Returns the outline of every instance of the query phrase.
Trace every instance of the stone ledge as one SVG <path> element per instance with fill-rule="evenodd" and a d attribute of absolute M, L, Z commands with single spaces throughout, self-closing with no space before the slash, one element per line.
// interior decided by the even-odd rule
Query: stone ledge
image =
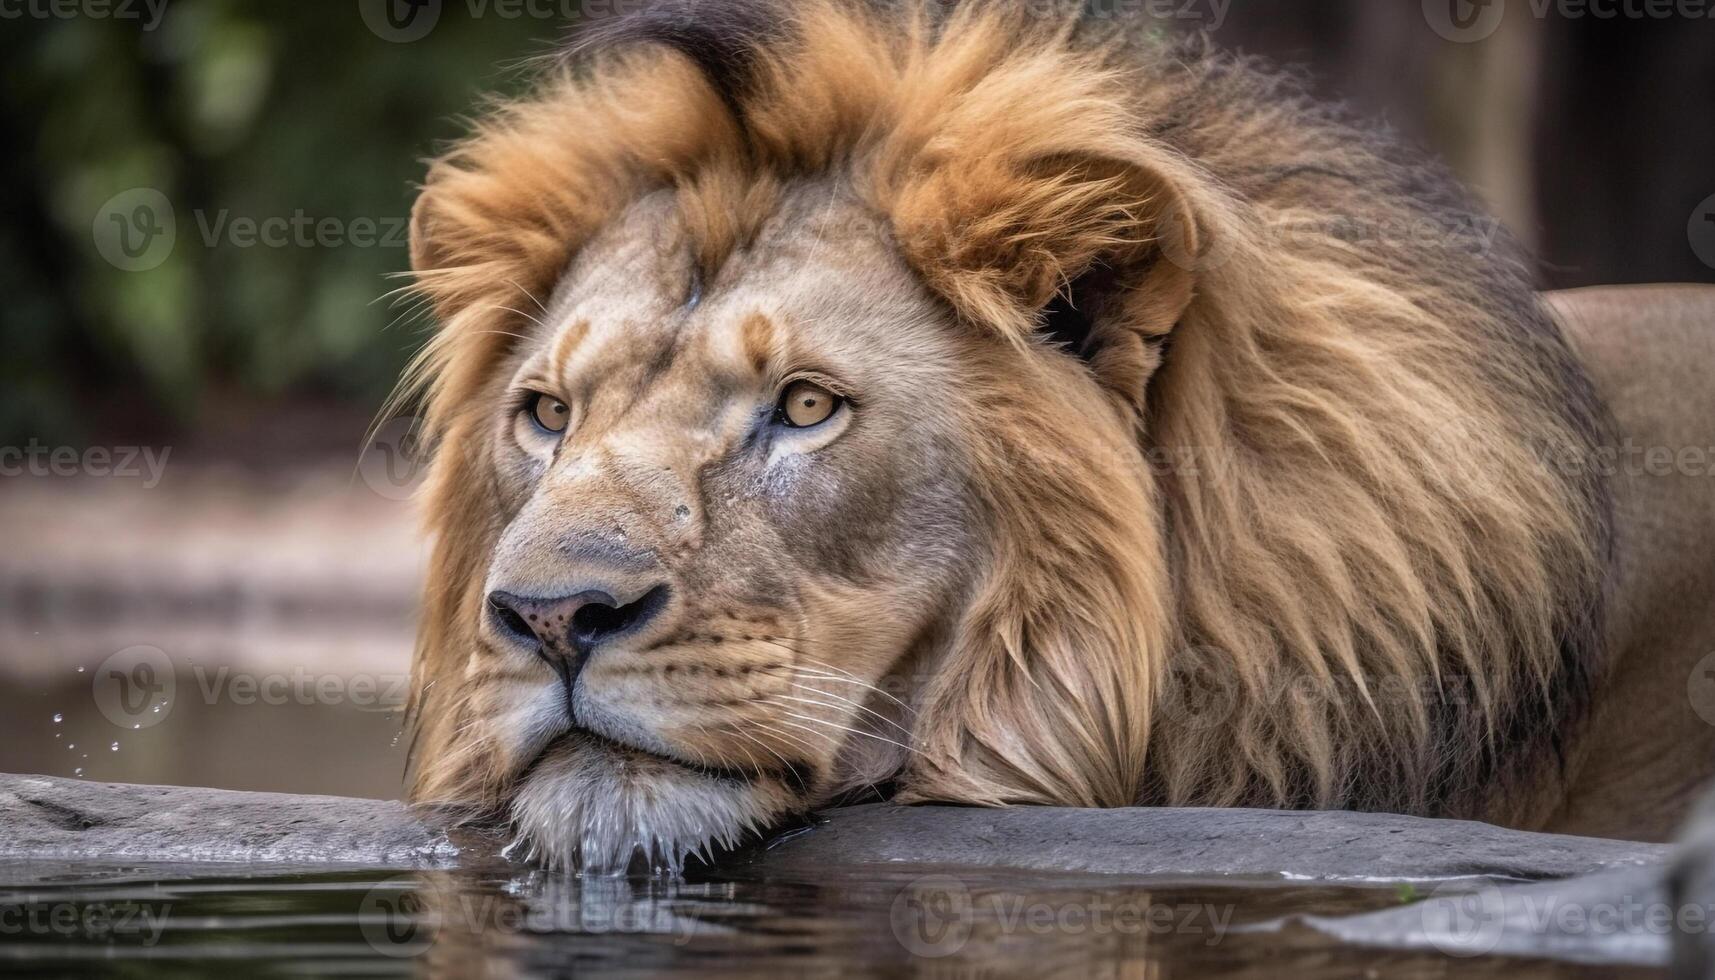
<path fill-rule="evenodd" d="M 1293 915 L 1248 929 L 1312 928 L 1348 944 L 1398 950 L 1433 950 L 1452 955 L 1510 955 L 1607 964 L 1663 965 L 1674 956 L 1673 936 L 1633 923 L 1616 931 L 1564 926 L 1553 911 L 1696 901 L 1715 895 L 1715 846 L 1668 846 L 1510 831 L 1483 824 L 1377 814 L 1184 809 L 1081 810 L 1036 808 L 1000 810 L 872 805 L 835 810 L 818 818 L 814 827 L 726 857 L 746 870 L 786 874 L 825 874 L 831 868 L 865 866 L 929 873 L 968 870 L 1149 878 L 1306 880 L 1339 883 L 1447 882 L 1419 887 L 1428 900 L 1384 911 L 1337 917 Z M 285 871 L 335 866 L 399 869 L 495 866 L 497 842 L 480 837 L 454 839 L 423 815 L 396 802 L 187 788 L 94 783 L 59 778 L 0 774 L 0 862 L 14 878 L 48 866 L 59 876 L 90 865 L 144 863 L 217 874 L 236 865 Z M 1702 976 L 1705 935 L 1681 937 L 1686 976 Z"/>
<path fill-rule="evenodd" d="M 757 858 L 769 868 L 812 870 L 830 864 L 917 864 L 1053 872 L 1189 877 L 1260 876 L 1336 882 L 1414 881 L 1469 877 L 1540 880 L 1661 862 L 1671 853 L 1664 845 L 1520 832 L 1479 823 L 1369 813 L 1150 808 L 1099 810 L 1040 808 L 987 809 L 867 805 L 835 811 L 816 830 L 781 841 Z"/>
<path fill-rule="evenodd" d="M 877 804 L 831 811 L 812 829 L 735 857 L 768 870 L 815 870 L 832 864 L 954 866 L 1061 873 L 1194 877 L 1264 876 L 1335 882 L 1416 881 L 1478 876 L 1535 881 L 1665 861 L 1671 851 L 1666 846 L 1510 831 L 1488 825 L 1378 814 L 1184 809 L 1085 810 L 1037 808 L 994 810 L 945 807 L 899 807 Z M 0 859 L 193 862 L 333 863 L 405 868 L 455 865 L 461 854 L 447 834 L 398 802 L 102 783 L 37 776 L 0 775 Z"/>
<path fill-rule="evenodd" d="M 457 862 L 458 850 L 442 832 L 430 828 L 402 804 L 386 801 L 173 787 L 96 783 L 52 777 L 0 775 L 0 860 L 24 861 L 231 862 L 278 864 L 340 864 L 404 868 L 449 866 Z"/>

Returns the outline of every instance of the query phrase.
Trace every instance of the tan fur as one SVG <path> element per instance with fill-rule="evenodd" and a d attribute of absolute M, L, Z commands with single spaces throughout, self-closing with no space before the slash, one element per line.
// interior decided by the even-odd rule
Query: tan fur
<path fill-rule="evenodd" d="M 1533 822 L 1559 790 L 1539 757 L 1498 762 L 1509 726 L 1559 727 L 1562 643 L 1602 578 L 1600 495 L 1542 463 L 1543 450 L 1590 440 L 1566 414 L 1569 361 L 1558 338 L 1518 339 L 1506 308 L 1465 278 L 1465 259 L 1426 249 L 1405 261 L 1313 228 L 1280 247 L 1279 229 L 1327 211 L 1383 219 L 1413 214 L 1383 188 L 1254 176 L 1278 161 L 1384 172 L 1366 149 L 1318 140 L 1317 118 L 1201 102 L 1217 68 L 1147 61 L 1125 38 L 1100 39 L 993 4 L 973 4 L 943 23 L 821 0 L 794 5 L 791 39 L 764 50 L 737 119 L 706 78 L 675 52 L 631 45 L 546 80 L 535 95 L 499 108 L 432 170 L 414 220 L 414 266 L 443 326 L 417 367 L 438 452 L 427 496 L 437 539 L 417 663 L 417 797 L 501 807 L 526 762 L 483 740 L 483 718 L 508 710 L 504 697 L 478 683 L 482 584 L 503 525 L 519 508 L 495 470 L 492 432 L 507 359 L 579 252 L 646 193 L 671 191 L 678 218 L 656 222 L 662 255 L 682 255 L 712 293 L 737 286 L 761 249 L 813 249 L 778 219 L 807 182 L 830 181 L 947 310 L 939 341 L 963 360 L 957 391 L 922 394 L 964 420 L 972 511 L 983 516 L 983 561 L 944 620 L 857 672 L 867 684 L 902 675 L 911 743 L 900 774 L 902 800 L 1111 806 L 1141 802 L 1379 807 Z M 1096 351 L 1086 365 L 1039 341 L 1041 310 L 1062 290 L 1097 269 L 1114 279 L 1095 314 Z M 754 317 L 736 336 L 755 367 L 794 333 L 791 326 Z M 1186 680 L 1212 685 L 1223 712 L 1215 728 L 1185 723 Z M 888 615 L 853 593 L 841 600 L 859 623 Z M 1530 697 L 1542 698 L 1544 718 L 1515 717 Z"/>

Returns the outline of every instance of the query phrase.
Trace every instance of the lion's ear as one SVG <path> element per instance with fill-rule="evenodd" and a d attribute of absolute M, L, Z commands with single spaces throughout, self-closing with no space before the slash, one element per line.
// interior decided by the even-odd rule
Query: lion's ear
<path fill-rule="evenodd" d="M 1188 201 L 1167 176 L 1141 159 L 1062 154 L 1026 161 L 952 159 L 919 172 L 893 199 L 892 219 L 903 252 L 926 282 L 968 319 L 992 326 L 1015 341 L 1045 336 L 1084 358 L 1105 387 L 1134 407 L 1141 408 L 1144 387 L 1160 362 L 1160 343 L 1179 322 L 1195 293 L 1194 263 L 1179 259 L 1197 254 L 1197 222 Z"/>

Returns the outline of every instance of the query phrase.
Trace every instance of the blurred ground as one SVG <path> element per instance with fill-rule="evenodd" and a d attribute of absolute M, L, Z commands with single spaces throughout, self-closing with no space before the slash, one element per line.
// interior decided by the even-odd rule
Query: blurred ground
<path fill-rule="evenodd" d="M 423 545 L 416 533 L 406 480 L 384 483 L 366 461 L 325 459 L 263 472 L 169 456 L 156 486 L 142 476 L 19 476 L 6 479 L 0 525 L 0 677 L 0 770 L 113 780 L 388 797 L 398 794 L 404 747 L 395 743 L 406 684 Z M 160 651 L 173 666 L 175 689 L 139 721 L 101 709 L 102 694 L 128 694 L 141 705 L 142 692 L 101 689 L 128 682 L 133 663 L 106 665 L 115 654 L 141 646 Z"/>

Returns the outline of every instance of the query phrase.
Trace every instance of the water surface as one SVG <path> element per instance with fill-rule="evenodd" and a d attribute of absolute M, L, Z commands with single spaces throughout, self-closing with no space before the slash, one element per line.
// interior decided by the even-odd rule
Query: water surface
<path fill-rule="evenodd" d="M 1130 977 L 1621 977 L 1657 974 L 1539 961 L 1381 952 L 1345 946 L 1291 920 L 1293 914 L 1333 914 L 1391 907 L 1420 898 L 1408 887 L 1361 888 L 1272 881 L 1127 881 L 954 870 L 839 870 L 813 879 L 734 870 L 694 873 L 684 880 L 587 879 L 515 869 L 426 871 L 0 864 L 0 974 L 15 976 L 451 975 L 475 977 L 629 975 L 865 975 Z"/>

